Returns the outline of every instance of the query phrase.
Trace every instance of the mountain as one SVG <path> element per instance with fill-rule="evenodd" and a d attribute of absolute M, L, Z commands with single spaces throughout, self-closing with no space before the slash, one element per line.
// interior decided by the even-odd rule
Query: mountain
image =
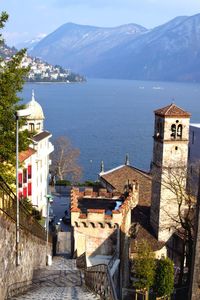
<path fill-rule="evenodd" d="M 31 55 L 40 57 L 53 64 L 59 64 L 65 67 L 69 67 L 77 71 L 82 69 L 86 69 L 96 63 L 98 63 L 99 58 L 104 53 L 119 45 L 124 43 L 129 40 L 146 31 L 144 27 L 134 24 L 130 24 L 113 28 L 103 28 L 91 26 L 72 24 L 74 23 L 67 23 L 58 28 L 58 29 L 43 39 L 30 51 Z"/>
<path fill-rule="evenodd" d="M 29 50 L 32 50 L 34 46 L 35 47 L 39 41 L 43 39 L 46 35 L 47 34 L 40 34 L 34 38 L 30 40 L 27 40 L 16 45 L 16 48 L 20 50 L 20 49 L 25 48 Z"/>
<path fill-rule="evenodd" d="M 162 25 L 150 30 L 135 24 L 130 24 L 112 28 L 102 28 L 90 26 L 83 26 L 71 23 L 65 24 L 39 42 L 31 51 L 32 55 L 41 57 L 47 61 L 54 64 L 58 63 L 64 66 L 69 66 L 75 70 L 91 77 L 114 78 L 149 80 L 190 81 L 200 81 L 200 14 L 189 17 L 185 16 L 178 17 Z"/>

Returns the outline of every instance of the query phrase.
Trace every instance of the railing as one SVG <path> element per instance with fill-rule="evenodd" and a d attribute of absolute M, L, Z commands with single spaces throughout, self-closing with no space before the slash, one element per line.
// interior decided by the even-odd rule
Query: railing
<path fill-rule="evenodd" d="M 1 211 L 8 216 L 15 222 L 16 222 L 16 209 L 17 211 L 16 202 L 16 196 L 5 182 L 1 176 L 0 177 L 0 211 Z M 44 240 L 46 240 L 46 232 L 44 228 L 37 221 L 26 209 L 20 201 L 19 204 L 19 217 L 20 227 L 25 229 L 29 231 L 32 234 Z"/>
<path fill-rule="evenodd" d="M 106 300 L 118 300 L 113 281 L 108 266 L 104 264 L 99 264 L 101 265 L 96 265 L 88 268 L 84 270 L 85 285 L 91 290 L 100 296 L 101 299 Z"/>

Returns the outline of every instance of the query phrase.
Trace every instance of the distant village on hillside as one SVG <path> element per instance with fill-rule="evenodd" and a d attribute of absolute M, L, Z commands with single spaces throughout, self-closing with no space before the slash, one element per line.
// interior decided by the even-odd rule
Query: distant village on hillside
<path fill-rule="evenodd" d="M 27 82 L 64 82 L 68 83 L 75 82 L 83 82 L 87 80 L 82 76 L 73 72 L 69 69 L 65 69 L 58 65 L 54 66 L 46 62 L 45 62 L 39 58 L 32 57 L 26 54 L 23 59 L 22 62 L 22 67 L 30 67 L 30 70 L 27 78 L 26 79 Z M 3 44 L 0 48 L 0 56 L 4 57 L 5 61 L 10 59 L 11 56 L 15 54 L 17 50 L 13 47 L 11 48 Z"/>

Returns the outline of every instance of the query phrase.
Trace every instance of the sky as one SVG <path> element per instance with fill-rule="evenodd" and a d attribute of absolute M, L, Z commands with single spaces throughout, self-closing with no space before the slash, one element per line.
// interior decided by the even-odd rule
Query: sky
<path fill-rule="evenodd" d="M 9 19 L 3 32 L 3 35 L 8 45 L 12 46 L 41 35 L 48 34 L 55 30 L 64 23 L 71 22 L 79 24 L 94 25 L 104 27 L 112 27 L 130 23 L 135 23 L 143 26 L 147 28 L 152 28 L 162 24 L 172 19 L 177 16 L 189 16 L 200 13 L 200 0 L 0 0 L 0 5 L 1 11 L 7 11 L 9 15 Z"/>

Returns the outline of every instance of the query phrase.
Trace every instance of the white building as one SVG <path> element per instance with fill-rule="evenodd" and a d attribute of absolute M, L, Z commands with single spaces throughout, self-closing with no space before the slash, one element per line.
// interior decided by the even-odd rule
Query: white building
<path fill-rule="evenodd" d="M 34 96 L 34 92 L 32 92 L 32 97 L 31 101 L 26 104 L 26 107 L 32 112 L 27 118 L 26 124 L 23 128 L 35 133 L 32 139 L 28 150 L 21 152 L 19 156 L 20 163 L 22 163 L 22 167 L 19 171 L 19 197 L 26 197 L 30 199 L 34 207 L 38 209 L 42 214 L 44 216 L 46 216 L 46 206 L 47 200 L 46 196 L 48 193 L 48 187 L 49 169 L 50 161 L 49 156 L 51 152 L 53 152 L 54 148 L 50 141 L 52 134 L 49 132 L 43 129 L 44 116 L 42 108 L 40 104 L 36 101 Z"/>
<path fill-rule="evenodd" d="M 200 123 L 191 123 L 190 126 L 190 132 L 189 149 L 189 162 L 191 163 L 195 163 L 196 161 L 200 161 Z"/>

